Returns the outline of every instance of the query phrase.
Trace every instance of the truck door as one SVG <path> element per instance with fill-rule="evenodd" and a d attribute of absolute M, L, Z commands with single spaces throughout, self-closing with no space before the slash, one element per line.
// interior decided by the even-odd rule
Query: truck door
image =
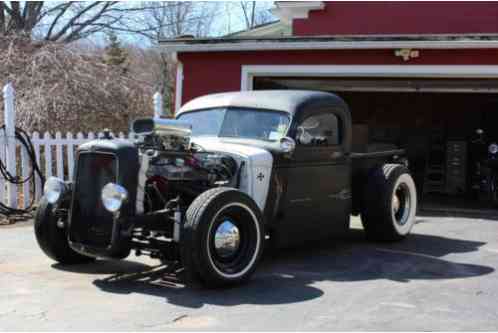
<path fill-rule="evenodd" d="M 295 120 L 294 135 L 296 142 L 296 148 L 291 159 L 280 167 L 286 186 L 282 207 L 284 217 L 283 222 L 286 236 L 301 240 L 314 239 L 345 231 L 349 226 L 349 216 L 351 208 L 351 164 L 349 147 L 350 133 L 350 120 L 349 115 L 341 117 L 345 112 L 324 109 L 305 113 L 301 119 Z"/>

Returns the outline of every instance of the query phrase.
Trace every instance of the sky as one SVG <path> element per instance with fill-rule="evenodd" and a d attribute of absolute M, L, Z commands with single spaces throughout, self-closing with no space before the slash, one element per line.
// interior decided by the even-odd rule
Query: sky
<path fill-rule="evenodd" d="M 219 6 L 213 23 L 210 35 L 216 37 L 239 31 L 245 30 L 246 27 L 242 9 L 240 5 L 240 1 L 210 1 L 213 2 L 218 2 Z M 141 47 L 147 47 L 151 45 L 151 42 L 145 37 L 141 37 L 133 34 L 119 33 L 119 38 L 123 43 Z M 100 33 L 93 36 L 88 42 L 100 46 L 107 44 L 107 38 L 105 34 Z M 270 17 L 276 20 L 269 11 L 273 6 L 273 1 L 258 1 L 257 4 L 259 10 L 267 11 L 269 13 Z M 126 1 L 132 6 L 135 1 Z"/>

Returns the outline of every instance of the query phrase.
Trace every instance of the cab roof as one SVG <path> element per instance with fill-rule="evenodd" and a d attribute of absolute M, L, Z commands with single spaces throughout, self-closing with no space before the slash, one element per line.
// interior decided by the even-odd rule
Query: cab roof
<path fill-rule="evenodd" d="M 345 102 L 339 97 L 331 93 L 316 91 L 294 90 L 259 90 L 255 91 L 242 91 L 212 94 L 199 97 L 192 100 L 183 105 L 177 113 L 177 116 L 182 113 L 197 110 L 224 107 L 234 107 L 281 111 L 290 113 L 293 115 L 307 105 L 318 103 L 322 104 L 324 102 L 336 107 L 347 108 Z"/>

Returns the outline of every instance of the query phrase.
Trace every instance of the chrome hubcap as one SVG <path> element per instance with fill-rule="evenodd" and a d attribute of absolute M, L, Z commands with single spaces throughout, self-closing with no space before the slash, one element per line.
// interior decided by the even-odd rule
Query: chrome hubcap
<path fill-rule="evenodd" d="M 396 191 L 393 195 L 392 202 L 392 207 L 394 214 L 398 213 L 398 212 L 400 208 L 400 201 L 396 193 Z"/>
<path fill-rule="evenodd" d="M 235 254 L 239 248 L 240 244 L 240 233 L 238 227 L 228 220 L 224 220 L 218 227 L 215 234 L 214 241 L 214 246 L 217 253 L 220 257 L 224 258 L 229 257 Z"/>
<path fill-rule="evenodd" d="M 410 193 L 406 185 L 402 183 L 396 189 L 393 194 L 392 201 L 392 206 L 393 216 L 395 220 L 398 225 L 404 225 L 408 220 L 410 213 Z"/>

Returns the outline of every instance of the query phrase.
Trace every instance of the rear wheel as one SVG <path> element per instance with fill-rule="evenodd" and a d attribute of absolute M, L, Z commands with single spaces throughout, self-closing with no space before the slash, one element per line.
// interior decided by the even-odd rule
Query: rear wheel
<path fill-rule="evenodd" d="M 244 282 L 251 276 L 256 267 L 263 249 L 264 237 L 264 230 L 262 215 L 256 203 L 246 194 L 231 188 L 217 188 L 207 191 L 194 200 L 187 212 L 186 219 L 181 235 L 181 248 L 182 260 L 188 278 L 199 281 L 205 285 L 213 287 Z"/>
<path fill-rule="evenodd" d="M 491 172 L 491 176 L 489 178 L 489 182 L 490 194 L 491 202 L 494 207 L 498 207 L 498 186 L 497 182 L 498 178 L 496 176 L 494 172 L 496 171 L 492 170 Z"/>
<path fill-rule="evenodd" d="M 410 232 L 415 222 L 415 217 L 417 206 L 417 196 L 415 184 L 406 167 L 398 164 L 386 164 L 373 172 L 368 180 L 365 192 L 364 205 L 363 211 L 361 215 L 362 222 L 368 238 L 375 240 L 387 240 L 389 241 L 402 239 Z"/>
<path fill-rule="evenodd" d="M 81 255 L 69 247 L 66 230 L 63 224 L 58 225 L 59 217 L 55 214 L 55 210 L 53 205 L 49 203 L 45 197 L 43 197 L 40 202 L 35 214 L 34 225 L 35 235 L 38 243 L 43 252 L 52 259 L 62 264 L 77 264 L 89 262 L 95 260 L 94 258 Z"/>

